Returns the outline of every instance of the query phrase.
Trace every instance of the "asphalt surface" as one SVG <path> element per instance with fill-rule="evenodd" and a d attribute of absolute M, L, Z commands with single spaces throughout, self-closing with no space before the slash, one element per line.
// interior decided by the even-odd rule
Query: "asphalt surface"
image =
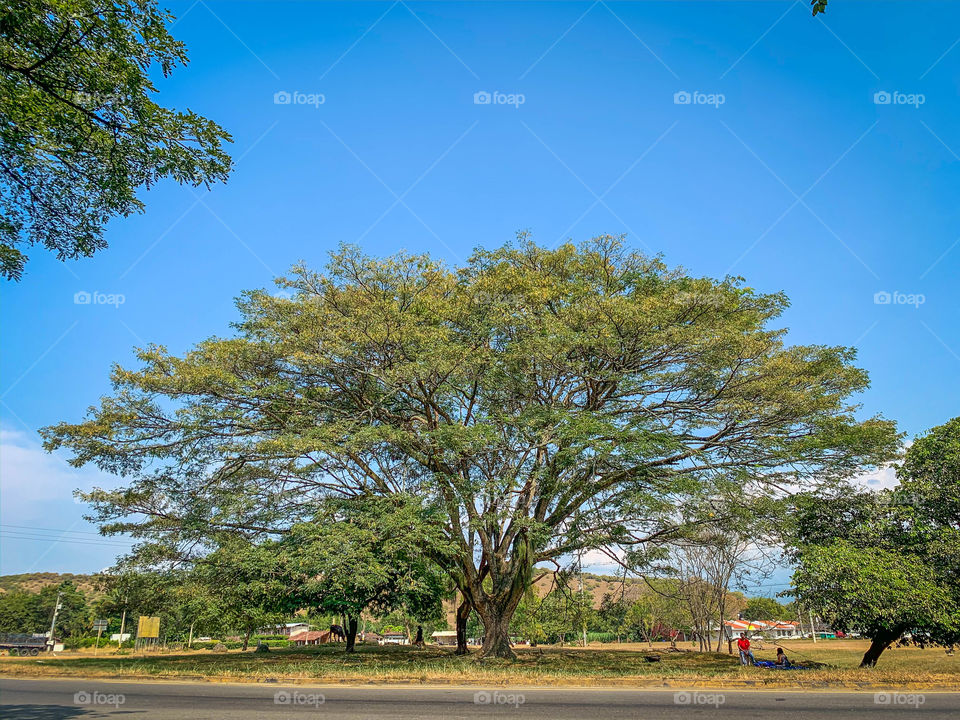
<path fill-rule="evenodd" d="M 897 718 L 910 716 L 926 718 L 960 719 L 960 693 L 903 693 L 692 690 L 688 691 L 521 688 L 323 687 L 197 683 L 108 682 L 97 680 L 30 680 L 0 677 L 0 717 L 21 720 L 54 720 L 109 717 L 136 720 L 277 720 L 305 718 L 481 718 L 500 717 L 593 720 L 612 718 L 637 718 L 645 720 L 664 718 L 781 718 L 789 720 L 812 718 Z"/>

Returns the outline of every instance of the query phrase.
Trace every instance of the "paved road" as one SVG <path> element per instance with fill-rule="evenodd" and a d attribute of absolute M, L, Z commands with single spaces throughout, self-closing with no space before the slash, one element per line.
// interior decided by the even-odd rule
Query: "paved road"
<path fill-rule="evenodd" d="M 0 678 L 0 717 L 21 720 L 56 720 L 110 718 L 136 720 L 291 720 L 315 718 L 394 718 L 400 720 L 427 718 L 504 718 L 602 720 L 609 718 L 636 718 L 641 720 L 711 718 L 758 718 L 792 720 L 825 718 L 893 720 L 902 717 L 953 719 L 960 717 L 960 693 L 890 694 L 875 698 L 875 693 L 747 691 L 673 691 L 578 689 L 509 689 L 373 687 L 323 687 L 189 683 L 106 682 L 97 680 L 29 680 Z"/>

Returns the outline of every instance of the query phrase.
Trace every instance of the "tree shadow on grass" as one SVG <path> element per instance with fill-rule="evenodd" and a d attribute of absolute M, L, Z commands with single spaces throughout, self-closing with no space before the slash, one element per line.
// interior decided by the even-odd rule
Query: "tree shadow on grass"
<path fill-rule="evenodd" d="M 15 718 L 19 720 L 71 720 L 75 718 L 102 716 L 90 708 L 82 707 L 49 705 L 27 704 L 2 704 L 0 708 L 0 715 L 6 718 Z M 123 710 L 119 711 L 111 711 L 110 716 L 133 713 L 138 711 Z"/>

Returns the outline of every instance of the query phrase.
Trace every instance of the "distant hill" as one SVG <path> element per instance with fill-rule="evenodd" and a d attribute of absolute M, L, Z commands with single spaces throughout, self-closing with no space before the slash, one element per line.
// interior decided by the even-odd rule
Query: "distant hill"
<path fill-rule="evenodd" d="M 86 594 L 96 594 L 95 575 L 86 574 L 60 573 L 41 572 L 37 573 L 31 573 L 7 575 L 0 576 L 0 591 L 7 592 L 18 589 L 30 592 L 38 592 L 44 587 L 51 585 L 58 585 L 65 581 L 71 581 L 75 586 Z"/>
<path fill-rule="evenodd" d="M 605 595 L 610 594 L 617 598 L 622 591 L 628 598 L 638 595 L 643 585 L 643 580 L 636 578 L 629 578 L 625 580 L 617 577 L 584 572 L 582 576 L 584 592 L 591 596 L 592 604 L 595 609 L 599 608 Z M 542 576 L 536 581 L 535 586 L 538 596 L 542 597 L 555 587 L 555 571 L 545 568 L 537 568 L 534 572 L 534 577 Z M 444 607 L 448 625 L 451 629 L 455 627 L 456 615 L 456 607 L 453 601 L 444 601 Z M 579 578 L 575 576 L 567 581 L 575 591 L 579 588 Z"/>

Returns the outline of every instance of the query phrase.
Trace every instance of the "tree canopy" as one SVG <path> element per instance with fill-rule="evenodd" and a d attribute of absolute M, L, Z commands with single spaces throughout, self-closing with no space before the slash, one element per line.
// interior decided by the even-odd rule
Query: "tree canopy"
<path fill-rule="evenodd" d="M 789 618 L 789 612 L 788 608 L 772 598 L 762 597 L 755 597 L 747 600 L 742 613 L 743 618 L 747 620 L 781 620 Z"/>
<path fill-rule="evenodd" d="M 222 147 L 231 137 L 215 123 L 189 110 L 183 113 L 157 104 L 150 74 L 156 67 L 164 77 L 187 62 L 186 47 L 167 32 L 173 16 L 157 7 L 156 0 L 3 0 L 0 4 L 0 260 L 0 275 L 11 280 L 21 278 L 27 258 L 24 249 L 36 243 L 56 253 L 60 260 L 87 256 L 104 247 L 103 228 L 110 218 L 142 211 L 144 206 L 136 192 L 166 177 L 196 186 L 226 179 L 232 162 Z"/>
<path fill-rule="evenodd" d="M 899 487 L 877 493 L 850 489 L 831 497 L 799 497 L 791 552 L 799 567 L 793 578 L 799 600 L 828 619 L 838 630 L 859 631 L 874 641 L 861 662 L 865 666 L 874 666 L 885 648 L 906 632 L 921 640 L 953 644 L 960 641 L 960 418 L 956 418 L 917 439 L 907 451 L 898 472 Z"/>
<path fill-rule="evenodd" d="M 140 369 L 114 369 L 114 392 L 80 424 L 63 423 L 44 430 L 47 449 L 68 447 L 77 466 L 89 462 L 128 478 L 125 488 L 87 494 L 106 530 L 192 542 L 217 532 L 283 534 L 313 517 L 325 497 L 416 495 L 436 510 L 430 517 L 454 551 L 446 571 L 486 626 L 483 654 L 511 655 L 507 627 L 538 563 L 558 563 L 578 550 L 603 547 L 644 548 L 662 541 L 701 517 L 722 511 L 711 500 L 734 490 L 757 497 L 844 477 L 894 456 L 899 440 L 892 423 L 879 417 L 858 421 L 851 395 L 867 387 L 867 373 L 853 365 L 853 349 L 817 345 L 789 346 L 773 323 L 788 304 L 783 294 L 758 294 L 737 278 L 701 279 L 625 248 L 622 239 L 604 236 L 582 244 L 545 249 L 525 238 L 497 250 L 477 250 L 463 267 L 451 269 L 424 255 L 372 258 L 349 246 L 334 254 L 324 273 L 298 267 L 281 284 L 294 292 L 290 299 L 255 290 L 241 297 L 235 336 L 206 340 L 180 358 L 155 345 L 139 349 Z"/>

